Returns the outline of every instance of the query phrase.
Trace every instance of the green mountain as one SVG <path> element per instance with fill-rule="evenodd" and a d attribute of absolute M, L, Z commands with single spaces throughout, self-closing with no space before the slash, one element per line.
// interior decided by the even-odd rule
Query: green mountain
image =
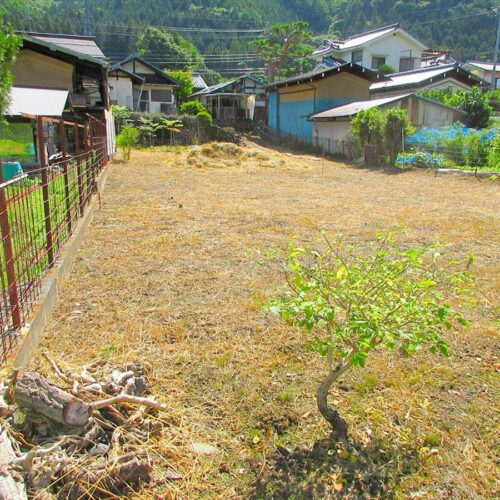
<path fill-rule="evenodd" d="M 431 47 L 450 50 L 456 57 L 463 59 L 492 59 L 497 22 L 496 15 L 486 10 L 492 5 L 489 0 L 401 0 L 390 2 L 383 0 L 248 0 L 244 2 L 237 0 L 89 0 L 90 14 L 94 31 L 102 48 L 111 59 L 118 60 L 135 51 L 137 38 L 145 27 L 151 25 L 176 29 L 181 28 L 180 34 L 192 41 L 206 57 L 207 66 L 230 73 L 237 68 L 263 66 L 260 62 L 245 56 L 249 51 L 248 42 L 261 34 L 252 30 L 263 29 L 273 23 L 302 19 L 308 21 L 318 40 L 327 36 L 344 37 L 370 29 L 397 22 Z M 12 8 L 9 17 L 17 29 L 48 32 L 83 33 L 84 0 L 30 0 L 26 8 L 16 11 Z M 162 56 L 158 53 L 156 62 L 160 65 Z"/>

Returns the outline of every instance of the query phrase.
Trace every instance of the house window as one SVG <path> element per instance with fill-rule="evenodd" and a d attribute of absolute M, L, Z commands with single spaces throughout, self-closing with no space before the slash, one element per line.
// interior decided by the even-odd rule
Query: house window
<path fill-rule="evenodd" d="M 151 93 L 151 101 L 156 102 L 171 103 L 172 101 L 172 91 L 170 90 L 152 90 Z"/>
<path fill-rule="evenodd" d="M 352 56 L 351 61 L 354 63 L 361 63 L 363 59 L 363 50 L 357 50 L 352 52 Z"/>
<path fill-rule="evenodd" d="M 373 56 L 372 59 L 371 69 L 377 69 L 381 66 L 386 64 L 386 59 L 385 57 L 377 56 Z"/>
<path fill-rule="evenodd" d="M 415 67 L 415 59 L 410 57 L 405 57 L 407 58 L 400 58 L 399 72 L 400 71 L 401 72 L 413 70 Z"/>
<path fill-rule="evenodd" d="M 172 112 L 171 104 L 165 103 L 161 103 L 160 106 L 160 112 L 163 113 L 167 114 Z"/>
<path fill-rule="evenodd" d="M 140 96 L 140 100 L 143 101 L 148 101 L 148 103 L 150 99 L 149 94 L 149 90 L 142 90 Z"/>

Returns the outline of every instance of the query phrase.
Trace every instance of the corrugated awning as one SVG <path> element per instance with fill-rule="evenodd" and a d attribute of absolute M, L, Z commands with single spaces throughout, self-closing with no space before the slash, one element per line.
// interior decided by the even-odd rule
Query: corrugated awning
<path fill-rule="evenodd" d="M 10 94 L 10 105 L 6 113 L 9 116 L 20 116 L 24 115 L 61 117 L 66 107 L 69 94 L 67 90 L 58 90 L 41 88 L 21 87 L 12 87 Z"/>
<path fill-rule="evenodd" d="M 391 102 L 401 100 L 413 94 L 406 94 L 382 99 L 377 99 L 366 101 L 360 101 L 338 106 L 309 116 L 313 120 L 325 120 L 344 117 L 353 116 L 361 111 L 377 107 Z"/>

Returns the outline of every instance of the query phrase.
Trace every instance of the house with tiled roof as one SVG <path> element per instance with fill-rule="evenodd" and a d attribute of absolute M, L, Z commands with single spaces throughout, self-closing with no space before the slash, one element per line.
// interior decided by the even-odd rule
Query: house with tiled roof
<path fill-rule="evenodd" d="M 400 27 L 398 23 L 351 36 L 343 40 L 327 40 L 318 48 L 314 51 L 313 56 L 317 63 L 327 66 L 331 62 L 339 61 L 355 63 L 373 70 L 378 70 L 380 66 L 387 65 L 393 67 L 395 71 L 406 71 L 421 67 L 422 52 L 428 49 L 426 45 L 414 37 L 408 32 Z"/>

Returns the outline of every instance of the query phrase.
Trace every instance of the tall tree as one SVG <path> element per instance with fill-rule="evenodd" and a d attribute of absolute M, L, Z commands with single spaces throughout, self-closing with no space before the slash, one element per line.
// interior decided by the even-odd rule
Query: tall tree
<path fill-rule="evenodd" d="M 0 119 L 9 106 L 9 95 L 13 80 L 11 69 L 12 65 L 14 62 L 21 43 L 21 39 L 13 33 L 13 30 L 11 26 L 3 21 L 4 17 L 2 10 L 0 10 Z"/>
<path fill-rule="evenodd" d="M 164 31 L 163 29 L 155 27 L 147 27 L 139 37 L 137 43 L 137 49 L 140 56 L 154 61 L 158 61 L 172 69 L 183 69 L 187 68 L 194 69 L 204 65 L 203 58 L 196 46 L 178 34 Z"/>
<path fill-rule="evenodd" d="M 306 43 L 312 39 L 312 33 L 307 30 L 309 23 L 302 21 L 285 24 L 279 24 L 272 26 L 267 34 L 262 38 L 252 41 L 251 44 L 262 58 L 267 66 L 268 82 L 273 83 L 278 73 L 282 73 L 282 76 L 288 76 L 288 73 L 299 73 L 308 69 L 309 61 L 313 50 L 311 46 Z"/>
<path fill-rule="evenodd" d="M 189 96 L 193 93 L 193 75 L 190 70 L 182 71 L 184 70 L 170 71 L 166 68 L 166 72 L 171 76 L 177 80 L 178 84 L 174 91 L 175 96 L 178 104 L 181 104 L 186 101 Z"/>

